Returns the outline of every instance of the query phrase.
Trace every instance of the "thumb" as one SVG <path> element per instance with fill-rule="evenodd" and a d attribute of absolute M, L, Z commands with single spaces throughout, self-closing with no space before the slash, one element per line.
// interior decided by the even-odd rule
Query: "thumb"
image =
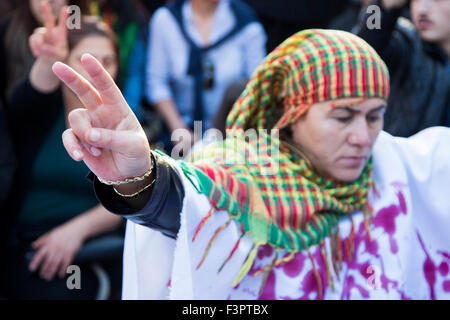
<path fill-rule="evenodd" d="M 118 152 L 131 157 L 144 155 L 149 148 L 148 141 L 145 134 L 132 131 L 127 131 L 113 130 L 101 128 L 91 128 L 86 132 L 85 139 L 88 143 L 96 147 L 108 149 L 112 151 Z"/>

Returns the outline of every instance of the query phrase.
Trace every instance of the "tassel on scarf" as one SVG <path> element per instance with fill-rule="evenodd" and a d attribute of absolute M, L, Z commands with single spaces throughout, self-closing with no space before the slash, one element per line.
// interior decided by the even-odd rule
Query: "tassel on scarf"
<path fill-rule="evenodd" d="M 363 210 L 364 220 L 364 227 L 367 233 L 369 241 L 372 242 L 372 239 L 370 229 L 370 224 L 371 212 L 370 212 L 366 209 Z"/>
<path fill-rule="evenodd" d="M 228 226 L 231 222 L 231 219 L 230 219 L 223 225 L 216 230 L 213 236 L 209 242 L 206 249 L 204 254 L 199 264 L 197 265 L 196 270 L 198 270 L 199 269 L 206 258 L 212 245 L 216 239 L 219 233 L 223 230 L 228 227 Z"/>
<path fill-rule="evenodd" d="M 346 240 L 345 239 L 345 243 L 347 251 L 349 261 L 353 261 L 354 248 L 355 230 L 354 222 L 351 214 L 349 215 L 351 222 L 351 230 L 350 234 Z"/>
<path fill-rule="evenodd" d="M 246 260 L 242 266 L 237 276 L 233 282 L 233 287 L 236 287 L 248 273 L 250 270 L 256 257 L 259 247 L 265 243 L 260 242 L 256 242 L 253 248 L 249 254 Z"/>
<path fill-rule="evenodd" d="M 268 278 L 269 274 L 273 269 L 274 268 L 278 255 L 276 250 L 274 253 L 274 256 L 271 263 L 268 267 L 264 274 L 260 287 L 258 294 L 258 298 L 260 296 L 264 288 Z"/>
<path fill-rule="evenodd" d="M 232 250 L 227 258 L 218 270 L 218 273 L 220 273 L 223 268 L 228 262 L 231 259 L 238 247 L 242 238 L 245 234 L 246 233 L 242 233 Z"/>
<path fill-rule="evenodd" d="M 340 232 L 339 228 L 337 228 L 337 229 L 331 240 L 332 250 L 332 262 L 334 271 L 338 280 L 339 282 L 340 280 L 339 273 L 342 269 L 342 253 L 341 249 Z"/>
<path fill-rule="evenodd" d="M 323 241 L 320 245 L 320 250 L 325 264 L 328 280 L 331 289 L 334 293 L 334 285 L 328 260 L 325 248 L 324 249 Z"/>
<path fill-rule="evenodd" d="M 294 257 L 296 253 L 295 252 L 291 252 L 289 255 L 281 259 L 277 260 L 273 266 L 274 267 L 279 267 L 279 266 L 292 260 Z M 262 267 L 258 269 L 253 273 L 252 272 L 251 276 L 255 277 L 271 268 L 272 265 L 267 265 L 269 266 Z"/>
<path fill-rule="evenodd" d="M 322 282 L 319 274 L 315 263 L 312 255 L 308 250 L 308 255 L 312 265 L 313 269 L 313 271 L 317 286 L 318 290 L 318 295 L 319 299 L 323 299 L 322 286 Z"/>
<path fill-rule="evenodd" d="M 207 215 L 203 218 L 196 229 L 196 230 L 192 239 L 192 242 L 194 242 L 199 232 L 206 222 L 212 215 L 212 214 L 215 209 L 214 207 L 212 208 L 211 208 Z"/>

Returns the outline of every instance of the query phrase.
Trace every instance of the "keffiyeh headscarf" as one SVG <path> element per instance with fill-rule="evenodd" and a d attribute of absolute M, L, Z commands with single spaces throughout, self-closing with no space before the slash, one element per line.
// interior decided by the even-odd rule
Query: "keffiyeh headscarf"
<path fill-rule="evenodd" d="M 308 165 L 306 161 L 286 146 L 270 130 L 284 128 L 295 122 L 312 104 L 336 99 L 357 97 L 362 99 L 378 97 L 387 100 L 389 93 L 389 74 L 386 66 L 379 56 L 366 42 L 354 35 L 343 31 L 314 29 L 300 32 L 290 37 L 271 53 L 259 67 L 227 118 L 227 139 L 221 143 L 208 146 L 192 155 L 189 162 L 181 163 L 186 176 L 195 179 L 198 190 L 209 198 L 214 208 L 226 210 L 232 219 L 239 221 L 243 234 L 250 234 L 254 240 L 255 245 L 235 281 L 235 285 L 248 273 L 260 245 L 267 244 L 274 248 L 287 250 L 291 255 L 315 245 L 320 245 L 326 237 L 336 235 L 338 222 L 345 215 L 358 211 L 371 214 L 367 200 L 369 191 L 372 186 L 372 165 L 370 160 L 359 178 L 351 183 L 337 182 L 317 175 Z M 204 258 L 212 247 L 215 236 L 208 245 Z M 213 212 L 211 212 L 198 227 L 198 232 Z M 216 231 L 216 235 L 230 224 L 228 223 Z M 284 261 L 273 261 L 272 266 Z"/>

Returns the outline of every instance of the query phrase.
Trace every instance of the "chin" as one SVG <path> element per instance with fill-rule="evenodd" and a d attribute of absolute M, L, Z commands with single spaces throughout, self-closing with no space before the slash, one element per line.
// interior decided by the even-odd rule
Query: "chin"
<path fill-rule="evenodd" d="M 357 168 L 353 169 L 342 169 L 336 172 L 334 172 L 330 175 L 336 180 L 342 182 L 352 182 L 356 180 L 360 177 L 363 170 L 364 169 Z"/>
<path fill-rule="evenodd" d="M 436 34 L 436 31 L 432 30 L 425 30 L 419 32 L 420 36 L 421 39 L 426 42 L 433 43 L 439 42 L 440 38 L 438 34 Z"/>

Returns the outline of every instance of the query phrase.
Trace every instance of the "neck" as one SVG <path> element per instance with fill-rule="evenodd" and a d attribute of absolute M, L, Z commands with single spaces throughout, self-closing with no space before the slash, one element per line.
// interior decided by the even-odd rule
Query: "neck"
<path fill-rule="evenodd" d="M 193 10 L 197 15 L 206 17 L 208 16 L 212 16 L 217 8 L 218 4 L 219 3 L 215 1 L 199 0 L 192 0 L 192 8 Z"/>
<path fill-rule="evenodd" d="M 441 46 L 445 52 L 447 56 L 448 60 L 450 60 L 450 38 L 448 39 L 442 43 L 441 42 Z"/>

